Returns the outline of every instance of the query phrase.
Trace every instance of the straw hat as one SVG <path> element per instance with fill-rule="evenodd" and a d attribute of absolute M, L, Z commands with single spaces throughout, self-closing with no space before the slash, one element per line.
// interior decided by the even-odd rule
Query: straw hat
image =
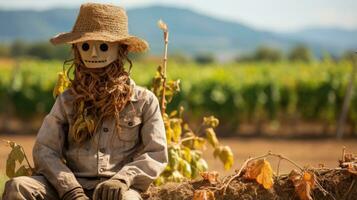
<path fill-rule="evenodd" d="M 106 4 L 90 3 L 86 3 L 81 5 L 79 13 L 75 24 L 71 32 L 61 33 L 57 35 L 50 39 L 50 42 L 55 45 L 57 44 L 66 43 L 70 44 L 74 43 L 81 42 L 88 40 L 99 40 L 111 42 L 119 42 L 128 45 L 128 50 L 132 52 L 140 52 L 145 51 L 148 47 L 148 43 L 144 40 L 135 36 L 129 35 L 128 30 L 128 18 L 124 9 L 120 7 L 112 5 Z"/>

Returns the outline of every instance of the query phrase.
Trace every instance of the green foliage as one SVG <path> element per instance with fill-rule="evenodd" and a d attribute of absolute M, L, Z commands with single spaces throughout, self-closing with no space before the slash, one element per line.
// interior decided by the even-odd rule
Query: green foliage
<path fill-rule="evenodd" d="M 21 40 L 17 40 L 13 42 L 10 47 L 10 55 L 15 58 L 19 57 L 24 56 L 27 54 L 27 43 L 25 43 L 25 42 Z"/>
<path fill-rule="evenodd" d="M 208 113 L 212 113 L 227 125 L 236 126 L 241 122 L 256 120 L 274 121 L 279 120 L 281 115 L 286 119 L 313 120 L 325 123 L 335 123 L 339 114 L 352 66 L 351 62 L 345 61 L 327 63 L 323 62 L 306 64 L 298 62 L 294 63 L 281 62 L 272 64 L 263 62 L 253 63 L 226 64 L 222 65 L 212 64 L 203 67 L 194 63 L 189 63 L 184 65 L 173 62 L 169 63 L 170 69 L 167 74 L 174 79 L 182 79 L 179 85 L 175 82 L 171 82 L 168 87 L 179 87 L 180 91 L 168 106 L 167 110 L 171 111 L 184 104 L 188 113 L 191 118 L 197 118 Z M 57 72 L 62 70 L 62 62 L 56 61 L 37 61 L 29 60 L 19 60 L 18 69 L 7 64 L 1 64 L 0 73 L 0 112 L 10 114 L 17 117 L 25 118 L 48 113 L 54 102 L 52 94 L 57 78 Z M 151 67 L 154 63 L 135 62 L 132 71 L 132 77 L 138 85 L 150 87 L 155 69 Z M 357 120 L 357 98 L 355 94 L 352 99 L 348 122 L 351 123 Z M 166 93 L 168 101 L 171 93 Z"/>
<path fill-rule="evenodd" d="M 209 64 L 215 62 L 215 58 L 213 54 L 207 53 L 201 53 L 197 55 L 196 55 L 194 59 L 196 63 L 197 62 L 199 64 Z"/>
<path fill-rule="evenodd" d="M 312 61 L 313 60 L 313 56 L 312 53 L 308 47 L 304 45 L 299 45 L 295 47 L 289 52 L 288 59 L 291 61 L 299 61 L 308 63 Z"/>
<path fill-rule="evenodd" d="M 8 46 L 1 44 L 0 45 L 0 57 L 9 57 L 10 55 L 10 50 Z"/>
<path fill-rule="evenodd" d="M 48 60 L 51 59 L 56 59 L 65 60 L 69 59 L 70 53 L 70 47 L 64 45 L 60 46 L 55 46 L 51 44 L 48 42 L 40 42 L 36 43 L 30 44 L 26 52 L 28 56 L 36 57 L 36 58 Z"/>
<path fill-rule="evenodd" d="M 35 116 L 35 115 L 48 113 L 52 106 L 54 101 L 52 95 L 52 91 L 56 78 L 56 72 L 61 70 L 62 63 L 50 61 L 44 62 L 39 62 L 31 60 L 24 60 L 20 59 L 15 62 L 15 66 L 3 66 L 0 70 L 0 112 L 22 118 L 27 118 Z"/>
<path fill-rule="evenodd" d="M 253 60 L 260 61 L 277 62 L 282 60 L 282 52 L 279 50 L 271 47 L 263 46 L 261 47 L 259 47 L 253 55 Z"/>
<path fill-rule="evenodd" d="M 21 40 L 16 40 L 8 46 L 3 46 L 5 45 L 0 46 L 0 56 L 4 57 L 9 56 L 15 58 L 31 57 L 39 59 L 49 60 L 53 59 L 66 60 L 70 58 L 70 46 L 66 45 L 63 45 L 55 46 L 48 42 L 35 42 L 31 43 L 25 42 Z"/>
<path fill-rule="evenodd" d="M 204 117 L 199 129 L 195 131 L 192 130 L 187 123 L 184 123 L 183 116 L 184 108 L 181 106 L 178 110 L 174 110 L 168 114 L 165 111 L 166 105 L 172 101 L 174 95 L 180 92 L 179 80 L 175 81 L 169 80 L 167 86 L 164 82 L 165 76 L 160 65 L 153 80 L 152 90 L 159 99 L 161 103 L 164 99 L 164 103 L 161 107 L 165 126 L 168 149 L 168 154 L 169 162 L 166 168 L 159 178 L 155 182 L 155 184 L 160 185 L 166 182 L 180 182 L 186 179 L 196 178 L 201 172 L 208 170 L 208 164 L 202 157 L 202 151 L 205 150 L 207 141 L 214 149 L 214 156 L 221 160 L 227 170 L 231 168 L 233 164 L 233 153 L 229 147 L 220 145 L 214 130 L 218 125 L 219 123 L 218 119 L 212 116 L 208 117 Z M 165 98 L 163 98 L 163 88 L 165 84 Z"/>
<path fill-rule="evenodd" d="M 341 57 L 342 60 L 351 61 L 349 62 L 354 62 L 354 58 L 355 59 L 357 59 L 356 56 L 357 58 L 357 54 L 356 51 L 353 51 L 352 50 L 344 52 L 342 56 Z"/>
<path fill-rule="evenodd" d="M 190 62 L 191 60 L 191 58 L 187 56 L 184 52 L 176 51 L 178 52 L 172 53 L 170 55 L 170 60 L 171 60 L 176 63 L 186 64 Z"/>

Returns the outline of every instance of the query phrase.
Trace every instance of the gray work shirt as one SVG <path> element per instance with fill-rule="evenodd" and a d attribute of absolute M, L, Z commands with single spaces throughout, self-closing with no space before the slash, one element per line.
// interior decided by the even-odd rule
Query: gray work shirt
<path fill-rule="evenodd" d="M 131 79 L 131 85 L 134 91 L 128 103 L 120 113 L 120 122 L 121 132 L 118 134 L 115 130 L 115 118 L 106 119 L 91 139 L 79 145 L 68 135 L 68 131 L 74 123 L 72 118 L 73 114 L 73 106 L 72 101 L 74 97 L 68 89 L 58 96 L 49 114 L 45 117 L 42 125 L 39 130 L 33 150 L 33 155 L 36 172 L 45 176 L 49 181 L 57 190 L 61 198 L 67 191 L 80 186 L 86 189 L 92 189 L 100 182 L 110 178 L 122 180 L 130 187 L 142 191 L 146 191 L 151 182 L 157 178 L 166 166 L 168 161 L 166 137 L 164 125 L 160 110 L 158 99 L 150 90 L 139 86 Z"/>

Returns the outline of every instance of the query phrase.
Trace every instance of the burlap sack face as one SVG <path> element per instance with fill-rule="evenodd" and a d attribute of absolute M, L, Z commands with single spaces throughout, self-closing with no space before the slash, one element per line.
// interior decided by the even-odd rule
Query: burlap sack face
<path fill-rule="evenodd" d="M 124 9 L 120 7 L 112 5 L 107 4 L 89 3 L 81 5 L 79 13 L 76 21 L 71 32 L 65 33 L 61 33 L 50 39 L 51 43 L 56 45 L 57 44 L 66 43 L 70 44 L 82 42 L 92 40 L 97 40 L 111 42 L 119 42 L 128 45 L 128 50 L 131 52 L 142 52 L 148 49 L 148 43 L 144 40 L 140 38 L 135 36 L 129 35 L 128 28 L 128 18 Z"/>
<path fill-rule="evenodd" d="M 119 44 L 116 42 L 111 42 L 95 41 L 89 40 L 91 41 L 86 41 L 77 43 L 75 44 L 80 54 L 81 58 L 81 59 L 86 67 L 91 68 L 99 68 L 106 67 L 117 59 L 118 59 Z"/>

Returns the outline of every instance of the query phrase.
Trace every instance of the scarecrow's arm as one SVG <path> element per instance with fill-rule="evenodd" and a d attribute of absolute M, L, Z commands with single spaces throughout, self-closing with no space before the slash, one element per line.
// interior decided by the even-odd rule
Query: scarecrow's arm
<path fill-rule="evenodd" d="M 159 106 L 159 102 L 156 96 L 149 90 L 149 99 L 143 110 L 143 125 L 141 129 L 141 135 L 144 147 L 142 154 L 135 157 L 133 161 L 127 164 L 116 174 L 111 178 L 125 181 L 128 186 L 142 191 L 146 191 L 150 184 L 159 176 L 166 166 L 168 161 L 167 148 L 166 135 L 164 125 Z"/>
<path fill-rule="evenodd" d="M 44 175 L 51 184 L 55 187 L 61 198 L 67 192 L 75 188 L 81 187 L 71 170 L 67 166 L 63 161 L 62 151 L 64 143 L 65 135 L 63 125 L 67 123 L 62 103 L 62 95 L 57 97 L 54 105 L 51 110 L 49 114 L 45 117 L 41 127 L 38 133 L 35 144 L 33 150 L 33 157 L 35 166 L 37 173 Z"/>

